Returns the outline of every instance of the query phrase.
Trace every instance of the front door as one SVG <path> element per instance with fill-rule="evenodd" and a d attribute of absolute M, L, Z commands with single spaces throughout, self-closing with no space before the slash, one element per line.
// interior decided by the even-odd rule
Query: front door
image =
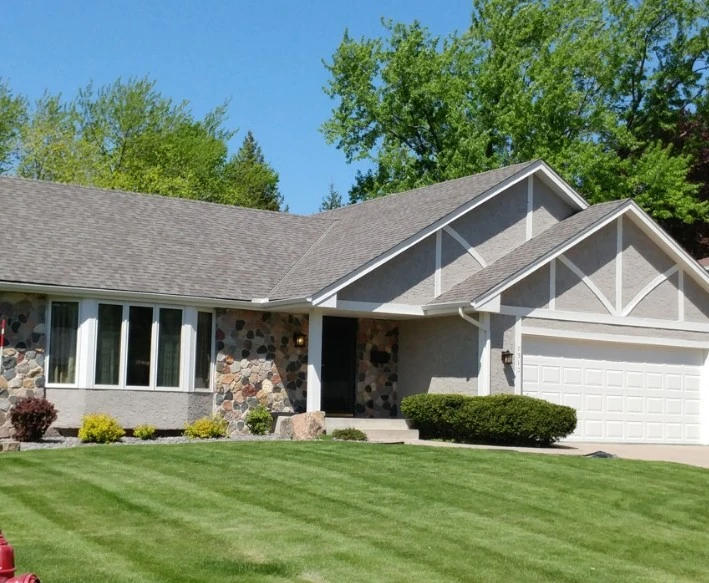
<path fill-rule="evenodd" d="M 331 317 L 324 316 L 323 323 L 322 369 L 321 390 L 322 410 L 329 415 L 350 416 L 354 415 L 355 393 L 357 325 L 357 320 L 352 318 Z"/>

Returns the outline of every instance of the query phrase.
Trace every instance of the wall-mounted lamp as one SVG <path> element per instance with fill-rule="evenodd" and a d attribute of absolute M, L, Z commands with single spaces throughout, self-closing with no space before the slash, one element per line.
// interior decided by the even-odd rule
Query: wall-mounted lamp
<path fill-rule="evenodd" d="M 305 347 L 307 342 L 307 335 L 301 332 L 295 332 L 293 336 L 294 345 L 297 347 Z"/>
<path fill-rule="evenodd" d="M 501 354 L 501 360 L 504 366 L 505 365 L 512 365 L 513 363 L 514 357 L 513 353 L 507 350 L 504 350 Z"/>

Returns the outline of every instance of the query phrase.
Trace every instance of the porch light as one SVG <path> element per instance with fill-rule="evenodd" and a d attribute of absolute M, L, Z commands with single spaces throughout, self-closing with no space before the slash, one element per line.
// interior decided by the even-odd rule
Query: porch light
<path fill-rule="evenodd" d="M 513 353 L 507 350 L 504 350 L 501 354 L 501 360 L 503 364 L 504 365 L 512 365 L 513 363 Z"/>
<path fill-rule="evenodd" d="M 301 332 L 295 332 L 293 336 L 294 345 L 297 347 L 306 347 L 307 335 Z"/>

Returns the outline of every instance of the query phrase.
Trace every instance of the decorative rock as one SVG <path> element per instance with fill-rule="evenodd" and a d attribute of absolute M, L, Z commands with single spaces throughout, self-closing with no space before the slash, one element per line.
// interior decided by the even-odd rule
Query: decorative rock
<path fill-rule="evenodd" d="M 7 441 L 3 442 L 0 442 L 0 453 L 7 452 L 15 452 L 20 450 L 20 443 L 16 441 Z"/>
<path fill-rule="evenodd" d="M 325 413 L 322 411 L 311 412 L 293 415 L 282 419 L 280 425 L 280 435 L 287 438 L 300 441 L 305 440 L 313 440 L 325 433 Z"/>

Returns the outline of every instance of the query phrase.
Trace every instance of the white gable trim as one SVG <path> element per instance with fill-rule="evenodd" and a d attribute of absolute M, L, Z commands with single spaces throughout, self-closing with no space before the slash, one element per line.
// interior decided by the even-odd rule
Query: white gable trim
<path fill-rule="evenodd" d="M 616 309 L 609 300 L 603 293 L 579 267 L 565 256 L 563 254 L 558 257 L 560 262 L 570 269 L 573 273 L 579 277 L 582 281 L 601 302 L 610 314 L 617 315 Z"/>
<path fill-rule="evenodd" d="M 648 295 L 658 286 L 679 270 L 679 266 L 675 265 L 669 269 L 664 273 L 659 275 L 644 287 L 622 311 L 621 315 L 626 316 L 630 314 L 644 298 Z M 681 321 L 684 318 L 680 318 Z"/>
<path fill-rule="evenodd" d="M 482 267 L 487 267 L 487 262 L 467 240 L 448 224 L 442 230 L 448 234 L 462 246 L 470 256 L 474 258 L 477 263 Z M 439 234 L 442 231 L 438 231 Z"/>
<path fill-rule="evenodd" d="M 522 170 L 491 188 L 460 207 L 392 248 L 378 257 L 364 264 L 347 275 L 326 287 L 307 299 L 315 306 L 335 293 L 371 272 L 395 257 L 404 252 L 432 234 L 442 229 L 464 215 L 516 184 L 537 173 L 553 185 L 553 189 L 568 200 L 572 206 L 579 210 L 583 210 L 590 205 L 567 184 L 543 161 L 539 160 L 531 164 Z"/>

